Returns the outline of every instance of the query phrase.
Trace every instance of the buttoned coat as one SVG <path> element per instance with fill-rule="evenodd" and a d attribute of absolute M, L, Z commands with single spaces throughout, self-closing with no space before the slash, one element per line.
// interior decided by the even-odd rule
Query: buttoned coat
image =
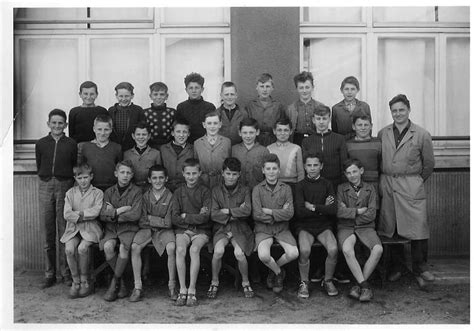
<path fill-rule="evenodd" d="M 222 167 L 224 160 L 231 155 L 231 142 L 229 138 L 217 134 L 215 145 L 211 145 L 208 140 L 206 135 L 194 141 L 194 157 L 198 159 L 202 172 L 201 179 L 204 184 L 210 188 L 211 188 L 220 183 Z"/>
<path fill-rule="evenodd" d="M 434 167 L 434 156 L 431 135 L 425 130 L 412 122 L 410 127 L 397 148 L 396 147 L 392 124 L 388 125 L 379 132 L 378 136 L 382 141 L 382 172 L 380 181 L 381 209 L 378 231 L 380 235 L 391 237 L 397 232 L 401 236 L 414 240 L 429 239 L 429 230 L 427 218 L 427 206 L 424 182 L 432 174 Z"/>

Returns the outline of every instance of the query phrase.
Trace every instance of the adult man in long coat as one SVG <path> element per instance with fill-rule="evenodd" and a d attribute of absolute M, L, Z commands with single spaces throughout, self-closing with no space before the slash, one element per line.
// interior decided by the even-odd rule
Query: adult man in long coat
<path fill-rule="evenodd" d="M 424 183 L 434 170 L 434 157 L 431 136 L 427 131 L 410 121 L 409 117 L 410 111 L 410 103 L 405 95 L 397 95 L 389 103 L 390 109 L 394 122 L 381 130 L 378 135 L 382 142 L 382 172 L 380 181 L 381 203 L 381 210 L 377 233 L 387 237 L 400 236 L 411 239 L 412 269 L 420 287 L 426 286 L 425 281 L 433 281 L 434 277 L 426 268 L 429 232 L 427 217 L 427 204 Z M 394 269 L 388 279 L 394 281 L 400 279 L 403 260 L 403 245 L 393 248 Z"/>

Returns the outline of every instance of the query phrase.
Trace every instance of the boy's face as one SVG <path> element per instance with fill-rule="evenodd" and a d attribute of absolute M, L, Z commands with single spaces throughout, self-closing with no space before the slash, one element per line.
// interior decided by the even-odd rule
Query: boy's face
<path fill-rule="evenodd" d="M 348 83 L 346 83 L 342 89 L 341 91 L 346 101 L 350 101 L 354 100 L 358 92 L 358 90 L 356 86 L 352 84 Z"/>
<path fill-rule="evenodd" d="M 148 181 L 152 186 L 153 189 L 157 191 L 161 190 L 164 186 L 168 179 L 168 178 L 163 171 L 152 171 L 151 175 L 148 179 Z"/>
<path fill-rule="evenodd" d="M 62 135 L 64 131 L 67 126 L 67 123 L 63 116 L 58 115 L 54 115 L 49 118 L 47 125 L 49 128 L 52 136 L 58 137 Z"/>
<path fill-rule="evenodd" d="M 301 100 L 305 102 L 309 101 L 312 97 L 312 94 L 314 90 L 314 86 L 312 84 L 310 80 L 308 80 L 304 82 L 297 82 L 297 91 Z"/>
<path fill-rule="evenodd" d="M 206 117 L 204 123 L 203 121 L 203 126 L 206 130 L 207 134 L 213 136 L 217 134 L 222 125 L 221 121 L 220 121 L 218 116 L 209 116 L 211 117 Z"/>
<path fill-rule="evenodd" d="M 391 111 L 392 117 L 395 123 L 400 125 L 404 125 L 408 123 L 410 110 L 403 102 L 398 102 L 394 104 L 393 104 L 390 109 Z"/>
<path fill-rule="evenodd" d="M 93 175 L 92 173 L 84 172 L 86 173 L 81 173 L 75 176 L 74 177 L 79 187 L 82 191 L 85 191 L 90 187 L 92 179 L 93 179 Z"/>
<path fill-rule="evenodd" d="M 136 128 L 134 133 L 132 133 L 132 137 L 136 144 L 138 148 L 144 148 L 147 144 L 151 136 L 147 129 L 145 128 Z"/>
<path fill-rule="evenodd" d="M 305 162 L 304 167 L 306 172 L 309 177 L 313 178 L 317 178 L 320 174 L 321 171 L 323 167 L 323 165 L 317 157 L 312 158 L 308 157 Z"/>
<path fill-rule="evenodd" d="M 358 118 L 354 124 L 353 123 L 352 127 L 355 132 L 357 137 L 361 139 L 366 139 L 370 137 L 371 129 L 372 129 L 372 125 L 369 120 L 365 120 L 360 118 Z"/>
<path fill-rule="evenodd" d="M 268 182 L 273 183 L 277 181 L 280 172 L 280 168 L 277 163 L 273 162 L 265 162 L 263 166 L 262 171 L 265 177 Z"/>
<path fill-rule="evenodd" d="M 80 93 L 79 94 L 79 95 L 83 102 L 83 106 L 94 106 L 95 104 L 95 99 L 96 99 L 98 95 L 96 89 L 93 87 L 89 88 L 82 88 Z"/>
<path fill-rule="evenodd" d="M 133 177 L 133 172 L 131 168 L 127 166 L 123 165 L 120 165 L 118 169 L 119 170 L 114 171 L 114 174 L 117 179 L 119 186 L 123 187 L 124 186 L 128 185 Z"/>
<path fill-rule="evenodd" d="M 285 125 L 277 124 L 276 128 L 272 130 L 274 131 L 273 132 L 276 137 L 278 142 L 286 142 L 288 141 L 291 134 L 292 134 L 292 130 L 291 130 L 289 125 Z"/>
<path fill-rule="evenodd" d="M 233 171 L 228 168 L 227 167 L 224 171 L 223 169 L 222 175 L 224 179 L 224 184 L 227 186 L 232 186 L 236 184 L 240 176 L 240 172 L 238 171 Z"/>
<path fill-rule="evenodd" d="M 314 124 L 315 124 L 317 131 L 318 132 L 324 132 L 328 130 L 330 121 L 330 114 L 320 115 L 315 114 L 312 119 Z"/>
<path fill-rule="evenodd" d="M 229 86 L 231 87 L 225 87 L 223 88 L 221 93 L 221 97 L 225 106 L 226 106 L 229 108 L 233 107 L 235 105 L 237 98 L 237 94 L 236 90 L 234 86 Z"/>
<path fill-rule="evenodd" d="M 270 97 L 273 90 L 274 89 L 272 80 L 269 80 L 265 82 L 258 82 L 256 87 L 257 93 L 259 98 L 264 99 L 266 99 Z"/>
<path fill-rule="evenodd" d="M 126 89 L 118 89 L 116 92 L 116 97 L 120 106 L 125 107 L 129 105 L 130 105 L 134 95 L 128 90 Z"/>
<path fill-rule="evenodd" d="M 245 145 L 252 145 L 255 141 L 256 138 L 259 134 L 259 130 L 258 130 L 251 126 L 243 126 L 239 131 L 239 137 L 240 135 L 242 139 Z"/>
<path fill-rule="evenodd" d="M 200 168 L 197 166 L 186 166 L 182 172 L 188 187 L 194 187 L 198 182 L 201 172 Z"/>
<path fill-rule="evenodd" d="M 189 136 L 189 130 L 188 126 L 180 124 L 176 124 L 171 134 L 174 138 L 174 142 L 179 145 L 184 145 L 186 142 Z"/>
<path fill-rule="evenodd" d="M 196 82 L 190 82 L 186 87 L 186 89 L 185 90 L 188 95 L 190 99 L 200 99 L 201 97 L 201 95 L 204 89 L 205 88 L 198 83 Z"/>
<path fill-rule="evenodd" d="M 348 181 L 354 185 L 359 185 L 361 181 L 361 177 L 364 171 L 364 169 L 363 167 L 359 168 L 355 165 L 352 165 L 345 169 L 345 175 L 348 180 Z"/>
<path fill-rule="evenodd" d="M 152 99 L 153 104 L 157 106 L 162 106 L 160 105 L 164 104 L 168 97 L 168 93 L 163 90 L 159 90 L 159 91 L 154 90 L 149 94 L 151 101 Z"/>
<path fill-rule="evenodd" d="M 112 131 L 112 129 L 109 123 L 107 122 L 96 122 L 93 127 L 93 130 L 95 134 L 97 142 L 104 143 L 109 141 L 109 137 Z"/>

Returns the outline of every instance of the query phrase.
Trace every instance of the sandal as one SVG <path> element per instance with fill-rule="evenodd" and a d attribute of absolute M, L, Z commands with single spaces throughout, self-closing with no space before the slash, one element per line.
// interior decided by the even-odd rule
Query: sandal
<path fill-rule="evenodd" d="M 213 285 L 211 284 L 207 293 L 207 297 L 211 299 L 215 299 L 217 297 L 218 287 L 217 285 Z"/>
<path fill-rule="evenodd" d="M 178 306 L 182 306 L 186 305 L 187 299 L 187 293 L 179 293 L 177 298 L 175 302 L 175 305 Z"/>
<path fill-rule="evenodd" d="M 243 289 L 245 298 L 253 298 L 255 294 L 253 290 L 250 285 L 247 285 L 243 286 Z"/>
<path fill-rule="evenodd" d="M 187 296 L 186 306 L 196 306 L 198 305 L 196 295 L 193 293 L 189 294 Z"/>

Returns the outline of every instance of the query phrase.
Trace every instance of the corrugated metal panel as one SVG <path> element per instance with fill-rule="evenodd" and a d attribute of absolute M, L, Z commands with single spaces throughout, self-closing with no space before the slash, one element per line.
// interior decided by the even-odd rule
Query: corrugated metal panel
<path fill-rule="evenodd" d="M 38 193 L 38 177 L 35 175 L 14 175 L 14 265 L 16 270 L 18 268 L 30 270 L 44 270 L 44 256 L 43 249 L 44 235 L 39 216 Z"/>
<path fill-rule="evenodd" d="M 428 212 L 430 229 L 429 254 L 438 256 L 469 255 L 470 251 L 470 172 L 438 172 L 433 174 L 427 182 L 426 187 L 428 194 Z"/>

